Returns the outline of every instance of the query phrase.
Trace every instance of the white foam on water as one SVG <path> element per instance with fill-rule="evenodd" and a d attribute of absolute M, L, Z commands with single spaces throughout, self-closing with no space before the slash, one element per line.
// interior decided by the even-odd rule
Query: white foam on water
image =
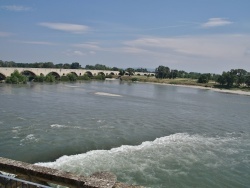
<path fill-rule="evenodd" d="M 38 142 L 39 140 L 40 139 L 36 138 L 34 134 L 30 134 L 28 135 L 23 139 L 20 141 L 22 143 L 20 144 L 33 142 Z"/>
<path fill-rule="evenodd" d="M 85 129 L 83 130 L 87 129 L 79 126 L 70 126 L 57 124 L 53 124 L 49 126 L 52 128 L 63 128 L 76 129 Z"/>
<path fill-rule="evenodd" d="M 17 119 L 22 120 L 27 120 L 25 118 L 21 117 L 17 117 Z"/>
<path fill-rule="evenodd" d="M 52 128 L 67 128 L 68 126 L 57 124 L 53 124 L 49 126 Z"/>
<path fill-rule="evenodd" d="M 230 169 L 235 168 L 240 164 L 236 161 L 239 161 L 250 168 L 250 160 L 243 157 L 248 150 L 241 147 L 242 144 L 247 144 L 249 140 L 247 142 L 243 141 L 242 137 L 208 137 L 200 135 L 190 135 L 186 133 L 178 133 L 168 136 L 158 138 L 153 141 L 148 141 L 136 146 L 123 145 L 119 147 L 108 150 L 96 150 L 81 154 L 69 156 L 63 156 L 53 162 L 43 163 L 36 163 L 39 165 L 64 170 L 83 175 L 89 175 L 97 171 L 109 171 L 113 172 L 118 176 L 118 180 L 124 181 L 130 183 L 149 185 L 153 186 L 158 183 L 161 184 L 162 180 L 168 178 L 197 178 L 197 175 L 190 177 L 192 173 L 201 171 L 210 172 L 212 168 L 218 171 L 225 169 Z M 137 179 L 143 179 L 147 182 L 138 182 Z M 250 144 L 245 148 L 249 148 Z"/>
<path fill-rule="evenodd" d="M 106 96 L 119 97 L 123 97 L 121 95 L 109 93 L 103 92 L 97 92 L 94 94 L 99 95 Z"/>

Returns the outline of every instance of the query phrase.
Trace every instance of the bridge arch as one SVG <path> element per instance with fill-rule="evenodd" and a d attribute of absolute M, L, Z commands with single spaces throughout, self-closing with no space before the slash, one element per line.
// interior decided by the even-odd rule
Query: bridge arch
<path fill-rule="evenodd" d="M 93 77 L 93 74 L 89 71 L 88 70 L 85 74 L 89 77 Z"/>
<path fill-rule="evenodd" d="M 0 73 L 0 81 L 7 79 L 6 78 L 6 76 L 4 74 Z"/>
<path fill-rule="evenodd" d="M 74 72 L 70 72 L 70 73 L 76 75 L 74 76 L 79 76 Z"/>
<path fill-rule="evenodd" d="M 98 75 L 102 75 L 105 76 L 105 73 L 103 72 L 98 72 Z"/>
<path fill-rule="evenodd" d="M 29 81 L 33 81 L 31 80 L 35 79 L 36 75 L 35 73 L 29 70 L 25 70 L 21 72 L 21 74 L 27 77 Z"/>
<path fill-rule="evenodd" d="M 60 75 L 56 72 L 51 72 L 46 75 L 51 75 L 55 77 L 55 79 L 58 79 L 56 80 L 60 79 Z"/>

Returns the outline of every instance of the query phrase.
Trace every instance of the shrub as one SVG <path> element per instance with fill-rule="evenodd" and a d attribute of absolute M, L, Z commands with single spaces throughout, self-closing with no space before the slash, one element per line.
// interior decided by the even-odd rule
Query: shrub
<path fill-rule="evenodd" d="M 6 83 L 17 84 L 23 83 L 23 84 L 27 83 L 27 79 L 26 76 L 25 76 L 21 74 L 16 70 L 11 74 L 11 76 L 6 78 Z"/>
<path fill-rule="evenodd" d="M 77 79 L 80 80 L 90 80 L 89 76 L 85 74 L 85 75 L 82 76 L 78 76 Z"/>
<path fill-rule="evenodd" d="M 135 77 L 131 79 L 133 82 L 139 81 L 139 79 Z"/>

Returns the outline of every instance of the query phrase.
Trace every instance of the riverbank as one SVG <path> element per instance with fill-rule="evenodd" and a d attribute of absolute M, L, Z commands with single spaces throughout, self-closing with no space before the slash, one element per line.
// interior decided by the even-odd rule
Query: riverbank
<path fill-rule="evenodd" d="M 134 80 L 140 82 L 152 84 L 167 85 L 169 85 L 179 87 L 184 87 L 201 89 L 210 90 L 223 93 L 234 94 L 250 96 L 250 88 L 248 91 L 244 91 L 239 88 L 228 89 L 224 88 L 216 88 L 216 83 L 214 82 L 210 82 L 206 84 L 201 84 L 196 82 L 198 81 L 194 79 L 157 79 L 154 77 L 141 77 L 134 76 L 130 77 L 126 76 L 127 77 L 123 76 L 122 79 L 126 81 L 132 81 Z"/>
<path fill-rule="evenodd" d="M 174 84 L 158 83 L 153 83 L 154 84 L 165 85 L 169 85 L 178 87 L 182 87 L 195 88 L 199 89 L 212 90 L 218 92 L 232 94 L 245 95 L 250 96 L 250 92 L 248 91 L 237 90 L 221 89 L 210 87 L 201 86 L 187 85 L 178 85 Z M 152 84 L 152 82 L 145 82 L 151 84 Z"/>

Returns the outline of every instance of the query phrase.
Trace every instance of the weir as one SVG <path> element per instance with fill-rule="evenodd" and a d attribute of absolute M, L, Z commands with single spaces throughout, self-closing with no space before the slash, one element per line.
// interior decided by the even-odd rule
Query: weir
<path fill-rule="evenodd" d="M 44 187 L 48 186 L 48 183 L 53 183 L 53 184 L 65 186 L 71 188 L 144 188 L 141 186 L 128 185 L 117 181 L 117 179 L 115 175 L 109 172 L 99 172 L 95 173 L 90 176 L 81 176 L 71 173 L 49 168 L 31 164 L 23 162 L 0 157 L 0 171 L 13 174 L 18 177 L 16 178 L 9 179 L 15 181 L 15 184 L 7 187 L 18 187 L 16 182 L 22 183 L 26 181 L 28 186 L 28 181 L 34 187 L 39 187 L 37 184 L 44 185 Z M 0 187 L 5 187 L 2 182 L 6 182 L 6 177 L 1 175 L 0 178 Z M 20 182 L 19 179 L 23 179 Z"/>

